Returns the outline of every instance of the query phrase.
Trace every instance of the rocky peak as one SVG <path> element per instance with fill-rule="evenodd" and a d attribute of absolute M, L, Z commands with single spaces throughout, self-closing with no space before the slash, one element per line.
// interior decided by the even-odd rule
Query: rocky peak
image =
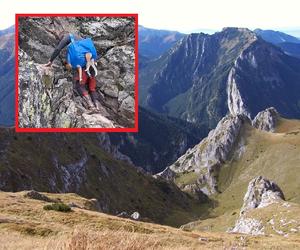
<path fill-rule="evenodd" d="M 224 27 L 221 32 L 217 32 L 225 36 L 231 35 L 230 36 L 236 35 L 240 35 L 245 36 L 249 38 L 251 38 L 251 40 L 256 40 L 257 38 L 257 37 L 256 33 L 252 31 L 247 28 L 237 27 Z"/>
<path fill-rule="evenodd" d="M 236 70 L 234 66 L 230 71 L 228 76 L 227 83 L 227 103 L 229 111 L 232 115 L 244 115 L 250 118 L 251 116 L 249 112 L 246 104 L 244 101 L 244 99 L 241 94 L 237 81 Z"/>
<path fill-rule="evenodd" d="M 217 191 L 216 177 L 221 164 L 228 160 L 229 156 L 237 142 L 243 124 L 246 122 L 250 123 L 249 119 L 242 115 L 232 116 L 234 115 L 228 115 L 220 121 L 215 129 L 210 132 L 208 136 L 197 145 L 190 149 L 173 164 L 166 169 L 161 175 L 169 178 L 174 178 L 174 175 L 170 173 L 170 170 L 176 173 L 194 172 L 198 177 L 197 183 L 203 186 L 202 191 L 207 194 L 213 193 Z"/>
<path fill-rule="evenodd" d="M 252 125 L 256 128 L 267 131 L 274 132 L 276 126 L 278 121 L 279 115 L 279 114 L 275 108 L 273 107 L 272 107 L 258 113 L 252 122 Z"/>
<path fill-rule="evenodd" d="M 245 213 L 246 211 L 257 208 L 264 207 L 265 207 L 271 204 L 279 201 L 284 200 L 284 195 L 283 193 L 277 184 L 261 176 L 259 176 L 250 181 L 247 191 L 244 197 L 244 202 L 240 213 L 241 215 Z"/>
<path fill-rule="evenodd" d="M 249 28 L 235 27 L 223 27 L 222 30 L 222 32 L 245 32 L 252 33 L 256 34 L 255 33 L 248 29 Z"/>

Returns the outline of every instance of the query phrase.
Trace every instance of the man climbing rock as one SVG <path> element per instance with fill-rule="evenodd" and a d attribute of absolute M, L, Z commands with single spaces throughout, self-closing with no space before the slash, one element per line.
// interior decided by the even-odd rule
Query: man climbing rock
<path fill-rule="evenodd" d="M 65 63 L 66 68 L 70 70 L 75 69 L 76 67 L 77 71 L 73 71 L 73 81 L 76 88 L 79 93 L 83 98 L 86 104 L 86 108 L 92 110 L 96 109 L 99 110 L 101 105 L 97 99 L 96 88 L 96 81 L 95 77 L 97 74 L 97 70 L 95 64 L 95 60 L 97 56 L 96 50 L 91 40 L 92 39 L 83 39 L 76 35 L 63 31 L 58 36 L 56 32 L 51 30 L 51 32 L 59 41 L 59 42 L 52 54 L 49 61 L 45 66 L 50 67 L 55 59 L 60 53 L 64 48 L 68 46 L 67 59 Z M 86 88 L 87 84 L 90 94 L 90 96 Z"/>

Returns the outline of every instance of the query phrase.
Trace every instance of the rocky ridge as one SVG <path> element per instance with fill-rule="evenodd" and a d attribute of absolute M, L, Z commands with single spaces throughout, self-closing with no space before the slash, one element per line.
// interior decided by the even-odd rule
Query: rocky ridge
<path fill-rule="evenodd" d="M 263 111 L 261 111 L 252 122 L 246 114 L 231 114 L 224 117 L 218 124 L 215 129 L 210 132 L 207 137 L 194 147 L 187 150 L 185 154 L 178 158 L 172 165 L 168 166 L 165 170 L 158 174 L 158 176 L 177 183 L 181 189 L 186 191 L 193 190 L 199 190 L 208 195 L 218 192 L 217 180 L 220 169 L 225 162 L 233 158 L 238 159 L 242 155 L 245 150 L 244 139 L 240 135 L 243 128 L 246 124 L 253 127 L 261 130 L 274 131 L 277 121 L 281 115 L 273 108 L 269 108 Z M 188 183 L 179 181 L 186 175 L 190 175 Z"/>
<path fill-rule="evenodd" d="M 134 20 L 130 18 L 45 18 L 20 18 L 19 23 L 19 116 L 19 127 L 134 127 L 134 62 Z M 52 69 L 46 69 L 41 65 L 46 63 L 58 41 L 51 30 L 64 31 L 77 34 L 82 37 L 92 37 L 100 58 L 97 66 L 98 72 L 96 89 L 101 106 L 100 112 L 96 114 L 88 111 L 81 98 L 73 88 L 72 76 L 63 70 L 63 59 L 65 55 L 65 51 L 55 60 Z M 30 118 L 26 117 L 29 113 Z"/>
<path fill-rule="evenodd" d="M 197 177 L 194 185 L 198 186 L 200 190 L 206 194 L 211 194 L 217 192 L 216 176 L 218 171 L 221 166 L 228 158 L 233 148 L 236 144 L 242 126 L 245 122 L 249 122 L 248 118 L 242 115 L 234 116 L 229 114 L 220 121 L 215 129 L 210 132 L 206 138 L 202 140 L 199 144 L 189 150 L 169 167 L 159 174 L 160 176 L 175 180 L 176 175 L 180 175 L 182 173 L 192 172 Z M 184 185 L 182 188 L 186 188 Z"/>

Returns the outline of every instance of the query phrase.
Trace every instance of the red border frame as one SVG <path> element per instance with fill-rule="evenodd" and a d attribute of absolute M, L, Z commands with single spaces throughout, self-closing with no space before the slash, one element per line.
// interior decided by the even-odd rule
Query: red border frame
<path fill-rule="evenodd" d="M 138 14 L 126 14 L 121 14 L 15 14 L 15 67 L 15 120 L 15 128 L 16 132 L 69 132 L 138 132 Z M 18 96 L 18 50 L 18 18 L 21 17 L 83 17 L 81 16 L 88 17 L 133 17 L 135 20 L 135 112 L 134 119 L 135 119 L 133 128 L 22 128 L 18 127 L 18 113 L 19 109 Z"/>

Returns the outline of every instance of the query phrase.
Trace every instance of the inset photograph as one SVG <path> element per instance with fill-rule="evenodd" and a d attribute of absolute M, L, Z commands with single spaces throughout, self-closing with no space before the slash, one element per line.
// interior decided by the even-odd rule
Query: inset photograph
<path fill-rule="evenodd" d="M 17 48 L 16 57 L 16 103 L 16 130 L 20 132 L 86 132 L 102 132 L 136 132 L 138 128 L 137 121 L 138 112 L 137 93 L 138 78 L 137 57 L 137 31 L 138 25 L 137 14 L 120 15 L 116 14 L 82 15 L 36 15 L 16 14 L 16 44 Z"/>

